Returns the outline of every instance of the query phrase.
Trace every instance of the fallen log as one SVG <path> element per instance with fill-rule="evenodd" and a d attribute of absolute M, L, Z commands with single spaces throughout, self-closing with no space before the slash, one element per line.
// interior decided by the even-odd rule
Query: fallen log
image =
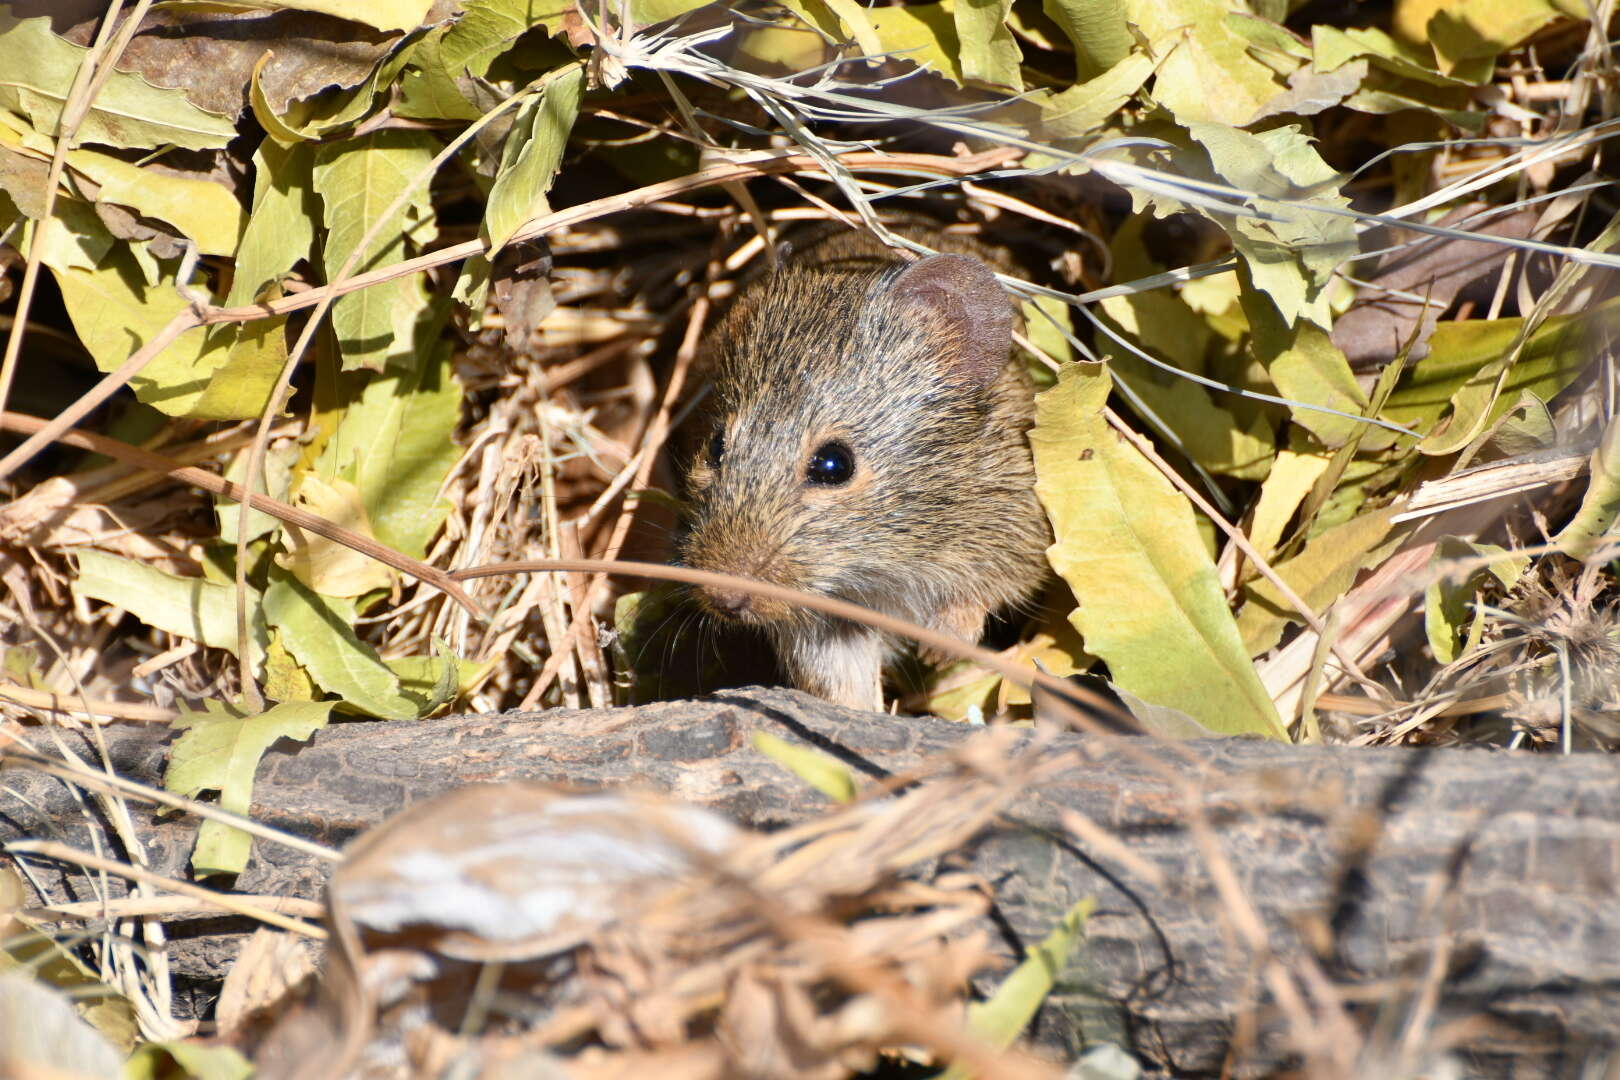
<path fill-rule="evenodd" d="M 1605 755 L 1558 757 L 1478 751 L 1293 747 L 1243 739 L 1166 744 L 1143 738 L 1060 734 L 1052 744 L 1081 762 L 1021 799 L 959 859 L 993 885 L 996 928 L 1012 954 L 1040 938 L 1077 899 L 1096 897 L 1085 944 L 1031 1031 L 1035 1041 L 1072 1055 L 1084 1040 L 1121 1042 L 1151 1068 L 1174 1074 L 1272 1072 L 1344 1016 L 1353 1020 L 1365 1055 L 1381 1045 L 1449 1046 L 1471 1075 L 1564 1075 L 1620 1045 L 1620 761 Z M 751 747 L 756 731 L 816 747 L 842 761 L 861 782 L 907 774 L 952 751 L 976 729 L 933 719 L 880 716 L 836 708 L 791 691 L 754 690 L 636 708 L 451 717 L 417 723 L 341 723 L 322 730 L 307 744 L 281 742 L 263 758 L 255 783 L 253 817 L 277 828 L 333 846 L 411 804 L 466 783 L 521 779 L 662 791 L 766 830 L 825 811 L 826 799 Z M 117 851 L 118 841 L 55 778 L 13 767 L 0 791 L 0 841 L 43 836 Z M 199 987 L 199 1012 L 250 924 L 236 918 L 169 923 L 175 967 Z M 318 898 L 328 869 L 312 858 L 260 840 L 236 887 L 242 892 Z M 134 806 L 135 826 L 152 868 L 183 878 L 196 822 Z M 168 730 L 114 726 L 105 734 L 118 773 L 154 785 L 161 780 Z M 54 902 L 87 899 L 81 874 L 33 864 Z M 71 734 L 68 741 L 87 761 L 97 759 L 87 740 Z"/>

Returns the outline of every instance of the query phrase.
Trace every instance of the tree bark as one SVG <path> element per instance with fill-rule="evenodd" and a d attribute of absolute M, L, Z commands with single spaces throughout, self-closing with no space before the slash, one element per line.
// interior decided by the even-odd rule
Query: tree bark
<path fill-rule="evenodd" d="M 994 886 L 996 931 L 1014 952 L 1038 939 L 1081 897 L 1097 898 L 1085 945 L 1034 1025 L 1036 1041 L 1073 1053 L 1083 1037 L 1121 1042 L 1154 1070 L 1177 1074 L 1216 1074 L 1229 1062 L 1240 1075 L 1266 1073 L 1289 1062 L 1299 1014 L 1274 997 L 1278 969 L 1320 1001 L 1301 973 L 1318 969 L 1366 1029 L 1426 1013 L 1453 1036 L 1470 1074 L 1567 1075 L 1620 1040 L 1620 760 L 1595 754 L 1566 758 L 1507 753 L 1294 747 L 1237 739 L 1164 745 L 1144 738 L 1061 735 L 1057 743 L 1084 763 L 1021 799 L 964 854 Z M 824 811 L 827 800 L 751 748 L 755 731 L 811 744 L 843 760 L 860 780 L 905 772 L 956 746 L 975 729 L 930 718 L 894 718 L 839 709 L 790 691 L 742 690 L 703 700 L 594 711 L 461 716 L 415 723 L 338 723 L 304 744 L 281 742 L 264 757 L 255 781 L 253 815 L 267 824 L 335 846 L 405 806 L 466 783 L 526 779 L 589 787 L 636 785 L 720 810 L 746 825 L 770 829 Z M 54 778 L 12 768 L 0 793 L 0 840 L 53 836 L 90 851 L 92 828 L 106 849 L 119 844 Z M 229 965 L 245 921 L 215 918 L 171 925 L 176 967 L 205 986 Z M 311 858 L 257 840 L 241 891 L 318 898 L 327 869 Z M 153 868 L 183 877 L 196 822 L 131 807 Z M 107 733 L 115 766 L 123 776 L 160 784 L 168 737 L 165 728 L 111 728 Z M 1107 847 L 1063 828 L 1063 811 L 1082 814 L 1163 875 L 1156 885 Z M 82 874 L 44 871 L 52 902 L 88 898 Z M 1258 1033 L 1234 1046 L 1235 1018 L 1248 1009 Z M 1254 920 L 1216 883 L 1227 867 Z M 69 736 L 80 755 L 95 760 L 87 741 Z"/>

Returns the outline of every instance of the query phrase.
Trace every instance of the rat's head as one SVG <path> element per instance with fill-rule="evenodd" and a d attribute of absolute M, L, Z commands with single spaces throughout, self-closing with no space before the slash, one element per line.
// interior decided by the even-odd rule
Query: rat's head
<path fill-rule="evenodd" d="M 989 267 L 969 256 L 948 254 L 851 271 L 789 266 L 751 287 L 711 336 L 715 380 L 709 426 L 688 478 L 689 527 L 680 552 L 685 565 L 759 579 L 896 612 L 925 605 L 949 586 L 935 560 L 995 479 L 983 456 L 996 384 L 1009 360 L 1012 306 Z M 697 597 L 712 614 L 755 624 L 787 624 L 816 617 L 792 605 L 721 588 L 702 588 Z"/>

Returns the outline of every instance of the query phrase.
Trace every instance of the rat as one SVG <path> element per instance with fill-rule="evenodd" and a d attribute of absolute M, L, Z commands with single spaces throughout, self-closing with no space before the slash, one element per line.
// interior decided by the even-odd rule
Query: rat
<path fill-rule="evenodd" d="M 678 558 L 687 566 L 752 578 L 842 599 L 977 642 L 990 612 L 1029 601 L 1047 580 L 1050 527 L 1034 492 L 1035 476 L 1027 435 L 1033 420 L 1033 387 L 1023 361 L 1012 350 L 1015 306 L 971 240 L 938 231 L 896 230 L 942 252 L 910 261 L 866 233 L 844 233 L 809 245 L 745 288 L 703 343 L 713 384 L 703 440 L 686 476 L 687 518 Z M 698 587 L 696 601 L 711 615 L 764 630 L 794 686 L 840 705 L 883 710 L 882 670 L 902 652 L 904 643 L 861 625 L 731 589 Z"/>

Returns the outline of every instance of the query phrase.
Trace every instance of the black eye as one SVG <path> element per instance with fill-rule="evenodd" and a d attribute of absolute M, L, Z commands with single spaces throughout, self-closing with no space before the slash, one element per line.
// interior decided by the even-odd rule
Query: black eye
<path fill-rule="evenodd" d="M 810 460 L 806 478 L 808 483 L 836 486 L 846 484 L 853 475 L 855 467 L 853 452 L 845 444 L 838 442 L 829 442 L 816 449 Z"/>
<path fill-rule="evenodd" d="M 708 455 L 711 465 L 717 465 L 723 457 L 725 449 L 725 439 L 723 431 L 717 431 L 710 440 L 708 447 Z"/>

